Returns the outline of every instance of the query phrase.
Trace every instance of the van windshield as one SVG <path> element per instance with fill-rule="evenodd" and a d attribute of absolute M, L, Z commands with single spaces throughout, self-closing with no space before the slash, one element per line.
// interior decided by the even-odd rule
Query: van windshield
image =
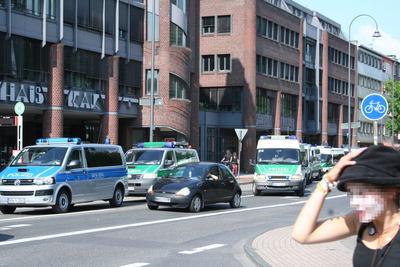
<path fill-rule="evenodd" d="M 300 153 L 299 149 L 274 148 L 269 148 L 267 149 L 258 149 L 257 158 L 257 162 L 260 164 L 291 164 L 295 165 L 300 164 Z"/>
<path fill-rule="evenodd" d="M 127 163 L 135 164 L 140 165 L 160 165 L 161 163 L 164 152 L 163 150 L 131 150 L 126 153 L 126 159 Z"/>
<path fill-rule="evenodd" d="M 332 155 L 330 154 L 322 154 L 320 155 L 321 159 L 321 162 L 326 163 L 331 162 L 332 160 Z"/>
<path fill-rule="evenodd" d="M 26 165 L 33 166 L 60 166 L 64 159 L 65 155 L 68 149 L 64 147 L 30 147 L 32 148 L 27 148 L 21 151 L 18 155 L 12 162 L 10 166 L 28 166 Z"/>

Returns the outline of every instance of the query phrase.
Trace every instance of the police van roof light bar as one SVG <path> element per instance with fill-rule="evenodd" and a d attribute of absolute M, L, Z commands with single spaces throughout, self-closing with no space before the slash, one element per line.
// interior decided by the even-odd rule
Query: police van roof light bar
<path fill-rule="evenodd" d="M 44 144 L 49 144 L 47 145 L 54 144 L 81 144 L 81 140 L 82 139 L 74 137 L 76 138 L 45 138 L 37 139 L 36 142 L 37 145 Z"/>

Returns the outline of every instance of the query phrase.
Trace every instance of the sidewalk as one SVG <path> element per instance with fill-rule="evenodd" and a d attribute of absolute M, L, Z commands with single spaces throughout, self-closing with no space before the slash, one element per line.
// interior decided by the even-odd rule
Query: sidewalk
<path fill-rule="evenodd" d="M 247 249 L 253 250 L 248 254 L 258 266 L 329 266 L 344 266 L 342 267 L 352 266 L 352 256 L 356 242 L 355 236 L 339 241 L 327 243 L 311 245 L 302 245 L 291 239 L 291 227 L 285 227 L 269 231 L 255 238 Z"/>
<path fill-rule="evenodd" d="M 239 184 L 248 184 L 253 182 L 253 179 L 254 175 L 252 174 L 240 174 L 240 175 L 236 177 L 236 181 L 237 180 Z"/>

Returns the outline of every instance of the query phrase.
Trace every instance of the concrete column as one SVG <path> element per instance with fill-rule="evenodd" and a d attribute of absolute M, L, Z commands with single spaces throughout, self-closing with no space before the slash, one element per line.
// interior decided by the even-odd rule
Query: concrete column
<path fill-rule="evenodd" d="M 322 89 L 322 120 L 321 118 L 322 124 L 322 129 L 321 144 L 327 144 L 328 142 L 328 113 L 327 115 L 328 107 L 328 76 L 329 70 L 328 51 L 329 45 L 328 32 L 323 30 L 322 35 L 323 51 L 322 58 L 323 62 Z"/>
<path fill-rule="evenodd" d="M 274 127 L 274 135 L 280 135 L 281 133 L 281 95 L 282 95 L 281 91 L 278 91 L 276 94 L 275 106 L 275 110 Z"/>
<path fill-rule="evenodd" d="M 303 37 L 302 39 L 303 33 L 303 19 L 300 20 L 299 35 L 299 75 L 298 79 L 299 89 L 298 101 L 297 116 L 296 135 L 298 140 L 302 140 L 302 130 L 303 106 L 302 89 L 303 85 L 302 81 L 303 73 L 303 63 L 302 65 L 303 59 Z"/>
<path fill-rule="evenodd" d="M 105 113 L 102 117 L 101 122 L 101 134 L 100 143 L 104 143 L 106 138 L 110 138 L 111 144 L 118 144 L 118 129 L 119 125 L 118 112 L 118 96 L 119 82 L 118 84 L 119 76 L 119 57 L 115 56 L 109 56 L 107 59 L 108 77 L 107 82 L 107 86 L 105 106 Z"/>
<path fill-rule="evenodd" d="M 248 29 L 245 33 L 242 40 L 244 49 L 246 52 L 246 56 L 242 66 L 243 70 L 245 83 L 243 87 L 243 99 L 247 100 L 243 102 L 243 120 L 244 128 L 249 129 L 243 141 L 243 147 L 241 161 L 242 165 L 241 170 L 248 172 L 254 172 L 254 168 L 249 163 L 249 159 L 256 159 L 256 142 L 257 144 L 256 135 L 256 71 L 254 62 L 256 61 L 256 15 L 256 1 L 243 1 L 243 11 L 245 14 L 246 19 L 243 26 Z"/>
<path fill-rule="evenodd" d="M 63 137 L 63 117 L 64 95 L 64 44 L 54 44 L 50 46 L 49 52 L 50 74 L 48 93 L 48 109 L 44 111 L 43 122 L 43 137 Z"/>
<path fill-rule="evenodd" d="M 338 147 L 342 147 L 343 143 L 343 135 L 342 131 L 343 115 L 343 104 L 342 104 L 340 105 L 339 106 L 339 115 L 338 132 Z"/>

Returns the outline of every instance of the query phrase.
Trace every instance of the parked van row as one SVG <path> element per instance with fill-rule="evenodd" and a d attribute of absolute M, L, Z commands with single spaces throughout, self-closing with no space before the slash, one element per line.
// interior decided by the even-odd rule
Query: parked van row
<path fill-rule="evenodd" d="M 256 161 L 251 163 L 255 166 L 253 189 L 253 195 L 259 195 L 264 191 L 294 191 L 299 196 L 303 196 L 305 191 L 306 186 L 314 180 L 318 180 L 335 165 L 340 158 L 345 154 L 345 150 L 341 148 L 334 148 L 323 146 L 315 146 L 308 144 L 300 143 L 296 136 L 280 135 L 270 135 L 266 136 L 261 136 L 257 144 L 257 157 Z"/>

